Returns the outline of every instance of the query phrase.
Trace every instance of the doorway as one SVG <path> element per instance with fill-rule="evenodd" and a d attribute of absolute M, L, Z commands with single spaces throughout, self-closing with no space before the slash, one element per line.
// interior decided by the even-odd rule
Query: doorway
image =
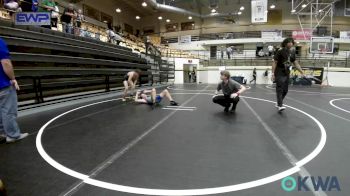
<path fill-rule="evenodd" d="M 184 75 L 183 74 L 184 81 L 182 82 L 187 83 L 196 83 L 197 77 L 196 65 L 194 64 L 184 64 L 183 69 L 183 73 Z"/>

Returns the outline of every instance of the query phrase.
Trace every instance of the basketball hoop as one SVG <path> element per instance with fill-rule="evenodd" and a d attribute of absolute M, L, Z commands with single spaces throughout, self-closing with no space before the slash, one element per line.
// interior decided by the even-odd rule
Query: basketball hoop
<path fill-rule="evenodd" d="M 332 37 L 311 37 L 310 44 L 310 53 L 323 54 L 329 54 L 333 53 L 334 45 L 334 38 Z"/>
<path fill-rule="evenodd" d="M 334 45 L 334 38 L 332 37 L 311 37 L 310 44 L 310 53 L 312 53 L 316 60 L 315 54 L 317 54 L 319 59 L 325 56 L 325 54 L 331 54 L 333 53 Z M 330 65 L 330 61 L 328 61 L 327 64 L 328 65 L 323 67 L 326 69 L 325 74 L 325 76 L 321 83 L 320 87 L 326 87 L 330 86 L 329 84 L 328 77 L 328 73 Z M 314 65 L 315 67 L 315 62 Z"/>

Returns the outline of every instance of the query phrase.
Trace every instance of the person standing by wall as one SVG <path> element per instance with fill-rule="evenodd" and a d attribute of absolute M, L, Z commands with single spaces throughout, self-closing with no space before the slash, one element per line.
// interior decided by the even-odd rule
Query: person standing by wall
<path fill-rule="evenodd" d="M 254 68 L 253 71 L 253 78 L 250 82 L 251 84 L 254 80 L 255 85 L 256 83 L 256 79 L 257 75 L 256 68 Z"/>
<path fill-rule="evenodd" d="M 9 51 L 5 42 L 0 38 L 0 57 L 2 69 L 0 69 L 0 105 L 1 109 L 0 124 L 0 134 L 2 137 L 6 137 L 6 142 L 9 143 L 17 141 L 22 139 L 28 136 L 28 133 L 21 133 L 21 132 L 16 121 L 17 113 L 17 97 L 16 90 L 20 89 L 15 77 L 12 63 L 10 59 L 10 55 Z"/>
<path fill-rule="evenodd" d="M 196 83 L 196 73 L 194 69 L 193 70 L 191 73 L 191 75 L 193 83 Z"/>
<path fill-rule="evenodd" d="M 269 69 L 267 68 L 263 74 L 264 79 L 265 83 L 268 83 Z"/>
<path fill-rule="evenodd" d="M 232 49 L 229 45 L 226 49 L 226 52 L 228 59 L 231 59 Z"/>

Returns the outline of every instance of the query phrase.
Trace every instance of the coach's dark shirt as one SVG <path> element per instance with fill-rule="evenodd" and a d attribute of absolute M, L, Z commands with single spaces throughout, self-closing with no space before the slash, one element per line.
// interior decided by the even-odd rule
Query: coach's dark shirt
<path fill-rule="evenodd" d="M 274 59 L 277 63 L 277 65 L 275 71 L 275 76 L 287 76 L 290 74 L 290 70 L 284 64 L 290 60 L 290 63 L 294 63 L 296 59 L 295 54 L 295 52 L 293 52 L 287 48 L 280 48 L 282 49 L 278 50 L 274 57 Z M 290 59 L 289 58 L 290 56 Z"/>

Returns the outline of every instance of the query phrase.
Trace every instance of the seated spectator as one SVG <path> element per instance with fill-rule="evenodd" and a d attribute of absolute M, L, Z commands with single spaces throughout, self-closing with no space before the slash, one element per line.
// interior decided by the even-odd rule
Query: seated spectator
<path fill-rule="evenodd" d="M 74 5 L 72 4 L 68 4 L 70 5 L 66 8 L 64 10 L 63 14 L 61 16 L 62 28 L 64 33 L 74 34 L 73 33 L 73 20 L 71 20 L 76 18 L 76 14 L 74 9 Z"/>
<path fill-rule="evenodd" d="M 20 6 L 19 5 L 19 0 L 4 0 L 4 8 L 9 10 L 11 11 L 10 14 L 12 17 L 13 12 L 21 12 L 22 10 Z"/>

